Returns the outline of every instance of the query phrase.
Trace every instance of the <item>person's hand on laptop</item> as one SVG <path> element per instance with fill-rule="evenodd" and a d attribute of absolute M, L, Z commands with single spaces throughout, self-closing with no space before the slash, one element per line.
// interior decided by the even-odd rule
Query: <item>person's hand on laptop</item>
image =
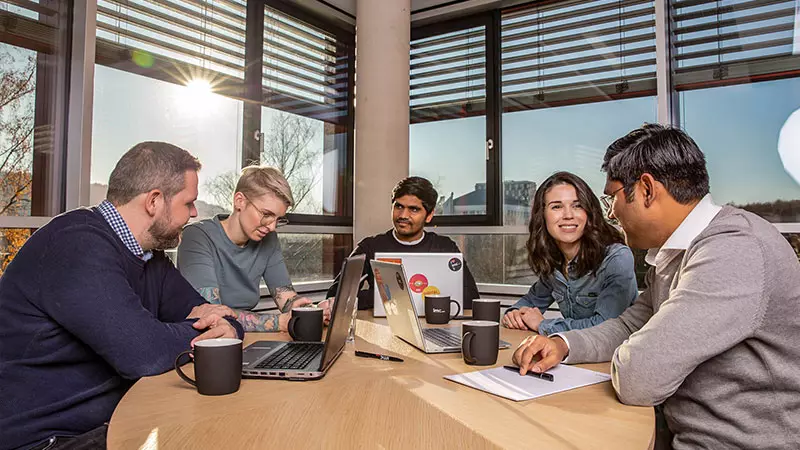
<path fill-rule="evenodd" d="M 222 317 L 222 316 L 237 317 L 236 313 L 230 308 L 224 305 L 208 303 L 204 303 L 193 308 L 192 309 L 186 319 L 199 319 L 212 314 Z"/>
<path fill-rule="evenodd" d="M 198 330 L 205 330 L 203 333 L 196 337 L 191 342 L 192 347 L 197 341 L 219 338 L 239 338 L 236 330 L 223 316 L 216 313 L 210 313 L 199 319 L 193 324 L 193 327 Z"/>
<path fill-rule="evenodd" d="M 512 356 L 512 360 L 520 369 L 520 374 L 523 375 L 529 371 L 541 373 L 546 371 L 562 362 L 569 352 L 569 349 L 565 341 L 558 336 L 551 338 L 538 335 L 532 335 L 525 339 L 518 347 Z"/>
<path fill-rule="evenodd" d="M 510 329 L 528 330 L 528 327 L 523 319 L 523 314 L 528 310 L 536 308 L 524 307 L 519 308 L 521 309 L 512 310 L 508 312 L 503 316 L 502 321 L 503 326 Z"/>

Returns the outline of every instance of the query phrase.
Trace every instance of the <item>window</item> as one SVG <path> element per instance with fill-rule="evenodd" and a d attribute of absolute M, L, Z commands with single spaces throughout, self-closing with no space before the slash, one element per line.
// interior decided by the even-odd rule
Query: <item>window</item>
<path fill-rule="evenodd" d="M 30 235 L 33 230 L 8 223 L 9 216 L 48 217 L 63 211 L 65 199 L 64 162 L 66 136 L 65 117 L 67 98 L 66 81 L 70 62 L 68 58 L 70 17 L 67 2 L 49 2 L 45 4 L 14 1 L 0 1 L 0 225 L 12 228 L 0 228 L 0 276 Z"/>
<path fill-rule="evenodd" d="M 449 235 L 456 243 L 463 254 L 476 283 L 525 285 L 530 287 L 536 280 L 527 262 L 527 254 L 526 245 L 527 235 L 477 234 L 467 235 Z"/>
<path fill-rule="evenodd" d="M 526 225 L 530 218 L 530 203 L 539 184 L 556 171 L 570 171 L 583 178 L 599 197 L 605 184 L 605 177 L 600 170 L 606 147 L 617 138 L 646 122 L 656 122 L 655 79 L 655 33 L 653 1 L 601 1 L 561 2 L 504 13 L 502 20 L 503 168 L 504 225 Z"/>
<path fill-rule="evenodd" d="M 674 66 L 676 89 L 680 91 L 680 124 L 696 141 L 707 157 L 712 194 L 717 203 L 735 205 L 756 213 L 773 222 L 800 222 L 800 169 L 792 158 L 792 151 L 781 156 L 779 141 L 782 129 L 788 134 L 800 124 L 789 119 L 800 107 L 800 78 L 795 78 L 800 68 L 800 56 L 795 55 L 793 34 L 795 15 L 795 1 L 754 2 L 750 1 L 679 1 L 674 4 L 673 17 L 676 25 L 673 36 L 673 44 L 677 50 Z"/>
<path fill-rule="evenodd" d="M 241 158 L 242 102 L 214 94 L 205 86 L 183 86 L 97 65 L 95 69 L 95 88 L 93 122 L 90 203 L 97 204 L 105 198 L 109 176 L 120 157 L 133 146 L 142 141 L 165 141 L 185 149 L 199 159 L 204 166 L 199 174 L 197 210 L 199 219 L 230 211 L 233 191 L 238 175 Z"/>
<path fill-rule="evenodd" d="M 490 52 L 491 16 L 483 16 L 474 19 L 412 30 L 410 62 L 410 174 L 425 177 L 431 181 L 439 194 L 435 223 L 492 223 L 491 205 L 495 194 L 493 179 L 494 157 L 488 148 L 496 130 L 491 104 L 492 95 L 486 95 L 494 86 L 490 82 L 494 73 Z M 445 216 L 481 216 L 455 222 Z"/>
<path fill-rule="evenodd" d="M 352 249 L 352 240 L 351 235 L 323 234 L 307 234 L 285 233 L 281 232 L 279 236 L 284 259 L 293 283 L 326 280 L 333 280 L 344 259 L 348 256 Z"/>
<path fill-rule="evenodd" d="M 63 210 L 64 191 L 62 174 L 65 136 L 64 118 L 67 98 L 65 83 L 69 69 L 68 50 L 69 27 L 67 2 L 49 2 L 45 5 L 31 2 L 0 1 L 0 21 L 2 28 L 0 35 L 0 216 L 52 216 Z"/>
<path fill-rule="evenodd" d="M 261 93 L 260 112 L 258 151 L 260 162 L 280 168 L 289 182 L 296 201 L 289 216 L 292 223 L 350 224 L 352 215 L 352 150 L 353 146 L 352 81 L 354 61 L 354 44 L 352 35 L 325 25 L 285 5 L 281 9 L 268 5 L 264 10 L 262 69 L 259 84 Z"/>

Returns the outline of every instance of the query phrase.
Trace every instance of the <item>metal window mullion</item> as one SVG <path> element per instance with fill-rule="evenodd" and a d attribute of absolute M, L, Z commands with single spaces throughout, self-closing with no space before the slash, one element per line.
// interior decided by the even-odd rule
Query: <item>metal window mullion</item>
<path fill-rule="evenodd" d="M 674 86 L 672 69 L 674 50 L 671 31 L 674 27 L 670 6 L 670 0 L 655 0 L 656 42 L 656 85 L 657 107 L 657 120 L 660 124 L 668 126 L 679 126 L 680 122 L 678 105 L 679 97 Z"/>

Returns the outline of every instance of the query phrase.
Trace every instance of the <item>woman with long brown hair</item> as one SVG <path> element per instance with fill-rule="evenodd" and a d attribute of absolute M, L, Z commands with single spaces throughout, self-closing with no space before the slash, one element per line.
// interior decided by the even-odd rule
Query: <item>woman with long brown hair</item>
<path fill-rule="evenodd" d="M 502 322 L 505 327 L 517 329 L 527 329 L 546 335 L 573 329 L 587 328 L 619 315 L 632 304 L 638 294 L 632 251 L 625 245 L 623 235 L 606 221 L 600 202 L 586 182 L 570 172 L 559 172 L 550 176 L 537 190 L 534 197 L 527 244 L 529 266 L 539 278 L 524 296 L 505 313 Z M 562 318 L 545 319 L 543 314 L 554 301 L 558 303 Z"/>

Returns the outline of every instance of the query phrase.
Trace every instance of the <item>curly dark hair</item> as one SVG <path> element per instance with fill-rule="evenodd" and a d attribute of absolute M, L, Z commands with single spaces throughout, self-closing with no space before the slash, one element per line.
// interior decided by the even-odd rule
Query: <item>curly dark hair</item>
<path fill-rule="evenodd" d="M 529 225 L 529 237 L 526 244 L 528 252 L 528 262 L 533 272 L 540 277 L 548 277 L 565 265 L 566 261 L 555 240 L 547 230 L 545 219 L 545 194 L 555 185 L 570 185 L 575 188 L 579 202 L 586 212 L 587 220 L 581 240 L 580 248 L 576 258 L 576 269 L 578 277 L 596 271 L 604 259 L 606 247 L 614 243 L 624 244 L 624 238 L 620 232 L 605 220 L 603 210 L 598 199 L 584 180 L 570 172 L 557 172 L 546 179 L 536 191 L 532 204 L 531 219 Z"/>

